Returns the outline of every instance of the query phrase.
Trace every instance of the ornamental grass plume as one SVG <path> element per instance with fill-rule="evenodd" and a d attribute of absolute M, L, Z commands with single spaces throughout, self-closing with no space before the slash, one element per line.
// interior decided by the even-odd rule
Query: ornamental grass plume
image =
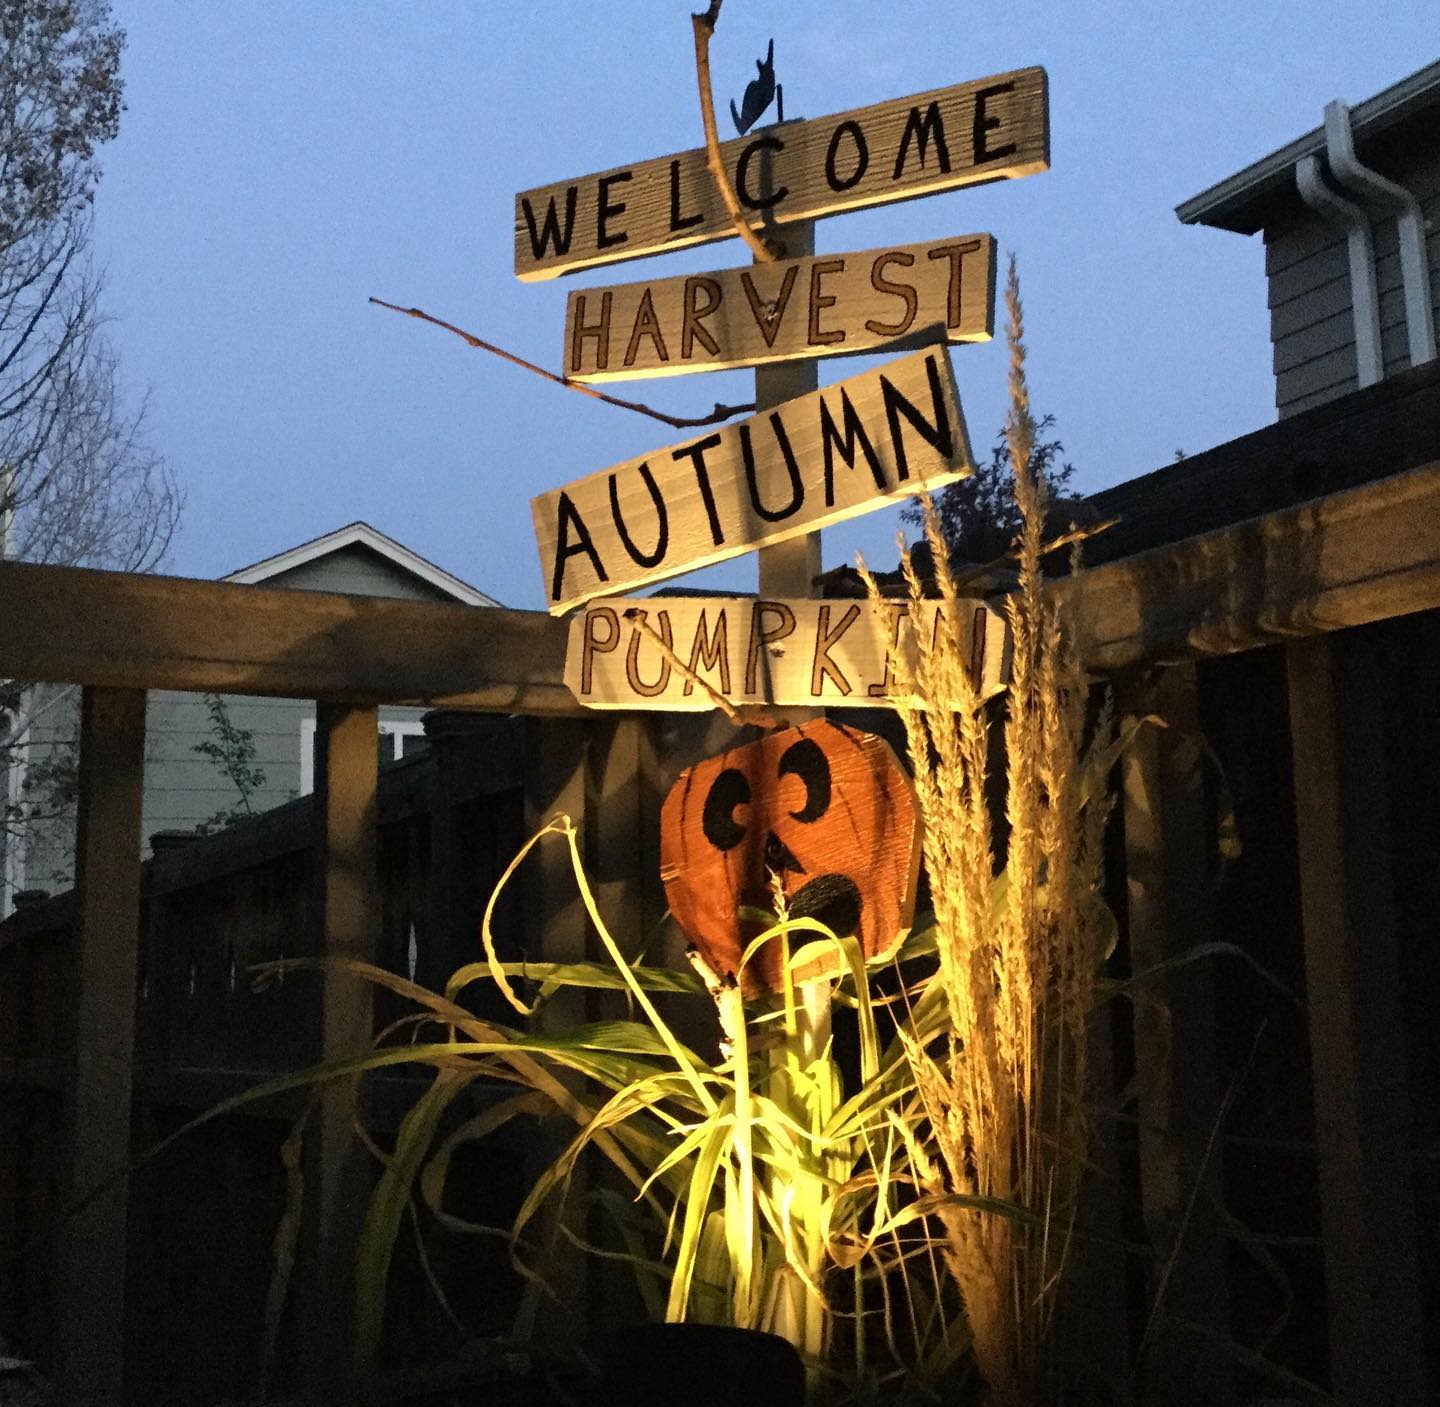
<path fill-rule="evenodd" d="M 1102 834 L 1109 808 L 1104 786 L 1095 784 L 1110 754 L 1108 713 L 1087 727 L 1088 692 L 1045 593 L 1041 569 L 1046 491 L 1034 469 L 1035 429 L 1026 382 L 1021 299 L 1013 257 L 1006 290 L 1011 409 L 1005 426 L 1015 497 L 1024 524 L 1015 545 L 1020 579 L 1006 606 L 1012 637 L 1012 666 L 1003 724 L 993 719 L 967 666 L 955 580 L 933 502 L 921 502 L 942 616 L 932 641 L 918 631 L 907 703 L 901 707 L 924 825 L 923 854 L 931 885 L 941 983 L 949 1017 L 946 1033 L 928 1044 L 907 1041 L 907 1053 L 925 1116 L 930 1154 L 914 1164 L 941 1228 L 944 1264 L 963 1296 L 977 1363 L 995 1404 L 1023 1403 L 1039 1387 L 1045 1348 L 1070 1245 L 1079 1181 L 1086 1162 L 1086 1024 L 1112 925 L 1100 896 Z M 991 769 L 990 730 L 1003 725 L 1003 821 Z M 908 552 L 902 563 L 915 613 L 927 596 Z"/>

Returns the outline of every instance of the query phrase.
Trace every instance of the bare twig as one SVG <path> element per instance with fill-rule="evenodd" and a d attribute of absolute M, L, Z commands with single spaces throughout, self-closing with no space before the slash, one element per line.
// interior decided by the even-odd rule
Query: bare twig
<path fill-rule="evenodd" d="M 747 220 L 731 183 L 721 155 L 714 111 L 709 58 L 709 45 L 723 0 L 711 0 L 706 13 L 691 16 L 694 40 L 696 68 L 702 119 L 705 136 L 707 166 L 736 231 L 751 249 L 756 259 L 763 262 L 773 262 L 777 256 L 777 248 L 755 231 Z"/>
<path fill-rule="evenodd" d="M 1117 517 L 1084 527 L 1072 526 L 1070 531 L 1042 544 L 1039 550 L 1040 556 L 1047 556 L 1063 548 L 1080 544 L 1116 526 L 1122 520 Z M 954 580 L 956 587 L 964 585 L 1004 566 L 1018 557 L 1020 548 L 1016 543 L 1005 553 L 989 562 L 957 570 Z"/>
<path fill-rule="evenodd" d="M 608 395 L 589 386 L 567 379 L 418 308 L 401 306 L 371 295 L 368 301 L 373 304 L 426 322 L 451 332 L 474 348 L 486 351 L 555 383 L 608 404 L 642 414 L 676 428 L 700 427 L 725 421 L 736 415 L 752 413 L 756 408 L 753 403 L 733 405 L 717 403 L 709 414 L 698 417 L 677 417 L 643 404 Z"/>
<path fill-rule="evenodd" d="M 769 713 L 755 705 L 734 704 L 694 671 L 675 652 L 672 647 L 649 623 L 643 609 L 632 606 L 623 612 L 624 616 L 655 643 L 665 659 L 686 678 L 702 689 L 716 707 L 738 726 L 749 724 L 768 730 L 778 729 L 787 725 L 787 720 Z"/>

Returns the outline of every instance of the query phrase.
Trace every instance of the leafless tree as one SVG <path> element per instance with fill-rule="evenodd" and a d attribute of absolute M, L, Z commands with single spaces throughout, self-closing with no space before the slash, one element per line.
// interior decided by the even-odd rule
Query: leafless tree
<path fill-rule="evenodd" d="M 106 0 L 0 0 L 0 556 L 42 563 L 147 571 L 163 559 L 178 521 L 182 498 L 172 473 L 143 440 L 144 405 L 126 407 L 100 309 L 101 280 L 90 261 L 91 202 L 100 176 L 96 149 L 116 135 L 123 105 L 119 63 L 125 33 L 113 25 Z M 22 796 L 6 776 L 39 708 L 56 713 L 55 699 L 0 677 L 0 847 L 6 830 L 63 815 L 72 766 L 52 752 L 31 771 L 29 790 Z"/>
<path fill-rule="evenodd" d="M 94 151 L 118 132 L 122 88 L 118 68 L 124 33 L 112 26 L 103 0 L 0 0 L 0 523 L 9 526 L 9 542 L 0 542 L 2 554 L 39 562 L 145 570 L 164 555 L 179 516 L 180 494 L 164 462 L 146 448 L 142 435 L 144 407 L 127 411 L 119 390 L 115 355 L 105 340 L 99 306 L 100 281 L 89 262 L 90 205 L 100 174 Z"/>

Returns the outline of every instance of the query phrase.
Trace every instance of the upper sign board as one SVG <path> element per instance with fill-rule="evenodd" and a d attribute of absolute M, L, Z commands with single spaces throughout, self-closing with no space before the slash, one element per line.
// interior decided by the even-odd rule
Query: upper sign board
<path fill-rule="evenodd" d="M 1049 166 L 1048 100 L 1046 71 L 1036 66 L 826 117 L 774 126 L 722 144 L 720 150 L 742 207 L 759 219 L 780 224 L 1041 171 Z M 515 272 L 523 280 L 538 279 L 732 236 L 736 233 L 706 165 L 703 147 L 523 192 L 515 198 Z"/>
<path fill-rule="evenodd" d="M 771 704 L 783 707 L 900 706 L 914 702 L 907 685 L 917 665 L 917 635 L 935 641 L 943 604 L 926 600 L 917 611 L 911 603 L 889 600 L 656 597 L 593 601 L 570 619 L 564 681 L 581 704 L 600 709 L 700 711 L 716 707 L 711 689 L 734 704 Z M 979 600 L 960 600 L 949 614 L 962 656 L 969 661 L 971 682 L 985 697 L 1004 687 L 1008 672 L 1009 640 L 1004 612 Z"/>
<path fill-rule="evenodd" d="M 597 382 L 731 368 L 873 350 L 926 329 L 942 328 L 946 342 L 989 341 L 993 330 L 995 247 L 990 234 L 975 234 L 919 244 L 798 259 L 570 293 L 567 309 L 563 371 L 572 381 Z"/>
<path fill-rule="evenodd" d="M 933 346 L 732 424 L 720 426 L 680 445 L 618 464 L 531 500 L 549 610 L 556 615 L 595 596 L 610 595 L 813 531 L 928 487 L 936 488 L 973 473 L 973 460 L 946 348 Z"/>

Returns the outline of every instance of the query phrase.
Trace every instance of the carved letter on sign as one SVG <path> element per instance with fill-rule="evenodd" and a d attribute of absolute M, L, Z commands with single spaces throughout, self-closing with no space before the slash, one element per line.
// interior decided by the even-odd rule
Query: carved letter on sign
<path fill-rule="evenodd" d="M 912 925 L 920 839 L 917 804 L 907 776 L 885 740 L 822 718 L 776 732 L 698 764 L 681 774 L 663 804 L 661 816 L 661 875 L 673 915 L 711 969 L 723 978 L 737 974 L 747 996 L 780 989 L 781 944 L 769 942 L 739 971 L 745 947 L 769 926 L 762 918 L 741 914 L 741 908 L 774 912 L 773 875 L 779 878 L 790 916 L 817 919 L 841 937 L 856 935 L 867 958 L 889 952 Z M 792 973 L 801 981 L 832 975 L 836 968 L 834 946 L 801 933 L 792 937 Z M 821 944 L 808 962 L 797 963 L 797 953 L 808 942 Z"/>

